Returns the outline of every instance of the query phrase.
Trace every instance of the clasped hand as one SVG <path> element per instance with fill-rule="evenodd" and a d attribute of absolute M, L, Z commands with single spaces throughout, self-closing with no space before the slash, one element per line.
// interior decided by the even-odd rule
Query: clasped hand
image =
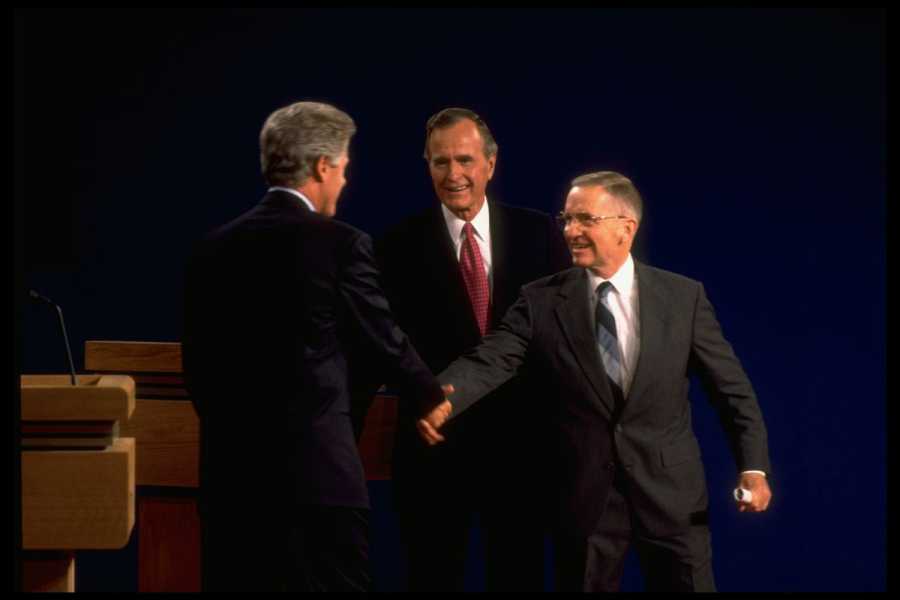
<path fill-rule="evenodd" d="M 452 406 L 448 398 L 455 392 L 454 387 L 450 384 L 446 384 L 441 386 L 444 396 L 444 401 L 439 404 L 434 408 L 423 418 L 418 420 L 416 425 L 420 434 L 430 447 L 444 441 L 445 438 L 438 431 L 449 418 L 452 412 Z"/>

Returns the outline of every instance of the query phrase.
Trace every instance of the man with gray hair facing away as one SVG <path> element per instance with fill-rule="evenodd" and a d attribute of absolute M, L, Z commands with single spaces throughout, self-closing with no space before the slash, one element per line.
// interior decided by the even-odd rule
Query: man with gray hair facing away
<path fill-rule="evenodd" d="M 396 325 L 380 288 L 369 236 L 332 218 L 345 182 L 349 143 L 356 126 L 347 114 L 325 103 L 299 102 L 271 113 L 260 134 L 262 173 L 270 188 L 257 206 L 209 234 L 197 246 L 188 264 L 185 286 L 184 373 L 201 426 L 200 497 L 204 591 L 370 591 L 372 586 L 368 550 L 369 505 L 364 470 L 358 454 L 351 415 L 360 413 L 357 402 L 367 402 L 366 383 L 354 379 L 357 355 L 378 363 L 380 375 L 422 402 L 422 413 L 441 400 L 441 389 L 402 331 Z"/>
<path fill-rule="evenodd" d="M 555 566 L 557 591 L 618 591 L 627 551 L 632 544 L 637 550 L 648 591 L 714 591 L 706 480 L 698 443 L 692 428 L 688 392 L 690 375 L 698 374 L 722 423 L 738 468 L 737 488 L 751 493 L 734 495 L 740 512 L 765 512 L 772 496 L 766 477 L 770 470 L 766 429 L 752 385 L 723 333 L 701 283 L 633 260 L 630 250 L 642 217 L 642 199 L 633 183 L 621 174 L 605 171 L 574 178 L 560 220 L 571 253 L 573 268 L 526 285 L 498 328 L 470 353 L 456 361 L 437 377 L 456 391 L 418 426 L 428 444 L 438 443 L 444 437 L 436 431 L 450 415 L 457 416 L 525 365 L 544 386 L 538 402 L 520 405 L 516 410 L 541 413 L 554 449 L 552 477 L 539 483 L 555 491 Z M 508 431 L 496 432 L 515 436 L 514 414 Z"/>

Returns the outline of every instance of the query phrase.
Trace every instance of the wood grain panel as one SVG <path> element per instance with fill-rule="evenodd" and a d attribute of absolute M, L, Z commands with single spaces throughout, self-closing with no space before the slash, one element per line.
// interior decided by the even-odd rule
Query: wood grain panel
<path fill-rule="evenodd" d="M 110 448 L 99 451 L 22 451 L 22 524 L 24 549 L 119 549 L 127 544 L 135 519 L 135 444 L 132 438 L 118 438 Z"/>
<path fill-rule="evenodd" d="M 367 480 L 389 480 L 391 476 L 391 463 L 395 430 L 397 418 L 397 396 L 378 395 L 374 398 L 366 417 L 365 423 L 358 445 Z"/>
<path fill-rule="evenodd" d="M 128 422 L 120 425 L 121 435 L 137 439 L 137 485 L 188 487 L 198 487 L 199 421 L 190 402 L 173 400 L 151 400 L 137 399 L 135 410 Z"/>
<path fill-rule="evenodd" d="M 120 341 L 96 341 L 90 340 L 85 342 L 85 369 L 92 371 L 121 372 L 125 373 L 134 372 L 180 373 L 182 369 L 181 344 L 176 342 L 142 342 Z"/>
<path fill-rule="evenodd" d="M 138 542 L 139 577 L 138 592 L 199 592 L 201 585 L 200 552 L 201 532 L 196 500 L 192 498 L 142 497 L 139 501 L 140 538 Z"/>
<path fill-rule="evenodd" d="M 124 420 L 128 419 L 135 407 L 135 382 L 131 377 L 122 375 L 77 375 L 78 386 L 71 386 L 69 375 L 22 375 L 20 379 L 21 391 L 21 420 L 26 421 L 37 421 L 41 420 L 62 421 L 68 420 L 77 421 Z"/>

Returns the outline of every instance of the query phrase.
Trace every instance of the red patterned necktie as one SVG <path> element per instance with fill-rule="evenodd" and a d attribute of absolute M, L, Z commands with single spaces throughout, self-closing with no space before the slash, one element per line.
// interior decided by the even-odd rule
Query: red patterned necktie
<path fill-rule="evenodd" d="M 475 237 L 475 231 L 470 222 L 466 222 L 463 228 L 464 238 L 460 254 L 460 265 L 461 271 L 481 334 L 482 336 L 487 332 L 489 307 L 490 300 L 488 282 L 481 255 Z"/>

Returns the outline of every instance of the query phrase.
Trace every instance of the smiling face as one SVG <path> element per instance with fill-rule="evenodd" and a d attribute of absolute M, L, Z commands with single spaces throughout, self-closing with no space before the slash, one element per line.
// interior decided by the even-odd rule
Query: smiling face
<path fill-rule="evenodd" d="M 435 191 L 443 205 L 461 219 L 469 221 L 477 215 L 485 201 L 485 189 L 494 172 L 496 156 L 486 157 L 484 153 L 484 142 L 474 122 L 468 119 L 464 119 L 448 127 L 433 130 L 428 140 L 428 164 Z"/>
<path fill-rule="evenodd" d="M 573 219 L 565 226 L 564 235 L 572 256 L 573 265 L 589 268 L 606 280 L 613 275 L 627 259 L 637 227 L 637 222 L 621 201 L 611 195 L 601 186 L 593 186 L 583 187 L 577 186 L 572 188 L 566 200 L 565 213 L 570 214 L 585 213 L 594 217 L 626 215 L 629 219 L 606 219 L 587 226 L 580 224 L 577 219 Z"/>

